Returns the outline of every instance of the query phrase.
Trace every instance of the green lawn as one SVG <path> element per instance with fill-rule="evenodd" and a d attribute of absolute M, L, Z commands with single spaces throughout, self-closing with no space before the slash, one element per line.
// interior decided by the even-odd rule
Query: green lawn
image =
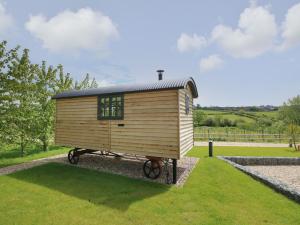
<path fill-rule="evenodd" d="M 13 224 L 95 224 L 228 224 L 299 224 L 300 218 L 300 205 L 290 200 L 220 160 L 207 157 L 207 148 L 200 147 L 192 150 L 189 155 L 202 157 L 183 188 L 171 187 L 144 181 L 131 179 L 115 175 L 53 163 L 44 165 L 9 175 L 0 177 L 0 224 L 8 225 Z M 233 147 L 227 148 L 215 147 L 216 154 L 225 155 L 259 155 L 300 156 L 289 149 L 267 148 L 241 148 Z"/>
<path fill-rule="evenodd" d="M 213 149 L 213 153 L 216 157 L 217 155 L 230 156 L 279 156 L 296 157 L 300 157 L 300 151 L 294 151 L 294 148 L 287 148 L 289 147 L 284 148 L 260 147 L 228 147 L 214 146 Z M 208 155 L 208 147 L 194 147 L 188 154 L 189 156 L 200 157 L 207 157 Z"/>
<path fill-rule="evenodd" d="M 31 160 L 47 157 L 56 155 L 68 152 L 69 148 L 60 147 L 56 146 L 51 146 L 47 152 L 43 152 L 38 148 L 28 148 L 28 149 L 25 156 L 21 157 L 20 154 L 20 150 L 14 146 L 12 147 L 11 147 L 4 146 L 0 147 L 0 168 L 15 164 L 19 164 L 24 162 L 33 161 Z"/>

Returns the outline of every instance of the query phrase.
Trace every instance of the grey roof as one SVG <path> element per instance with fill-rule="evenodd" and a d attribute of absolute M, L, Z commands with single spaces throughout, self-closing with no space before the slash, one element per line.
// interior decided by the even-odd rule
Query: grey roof
<path fill-rule="evenodd" d="M 91 96 L 95 96 L 107 94 L 115 94 L 126 93 L 143 92 L 160 90 L 171 89 L 181 89 L 186 88 L 188 84 L 191 89 L 193 97 L 197 99 L 198 95 L 197 88 L 195 82 L 192 77 L 187 78 L 175 80 L 164 80 L 158 81 L 154 83 L 132 84 L 122 85 L 118 85 L 106 87 L 97 88 L 81 90 L 73 90 L 60 93 L 52 97 L 53 99 L 68 98 L 76 97 Z"/>

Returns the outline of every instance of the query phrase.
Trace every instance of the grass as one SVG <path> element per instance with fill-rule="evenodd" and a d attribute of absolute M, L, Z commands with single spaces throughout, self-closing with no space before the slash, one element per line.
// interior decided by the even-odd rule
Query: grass
<path fill-rule="evenodd" d="M 200 110 L 207 116 L 212 118 L 218 116 L 222 117 L 224 119 L 228 119 L 232 121 L 237 120 L 241 120 L 245 122 L 246 123 L 253 123 L 256 121 L 253 119 L 245 116 L 233 114 L 235 113 L 231 111 L 226 111 L 208 110 Z M 252 113 L 250 114 L 255 116 L 257 114 Z"/>
<path fill-rule="evenodd" d="M 232 156 L 277 156 L 296 157 L 300 157 L 300 151 L 295 151 L 294 148 L 282 147 L 283 148 L 273 147 L 233 147 L 225 146 L 227 147 L 219 146 L 214 146 L 213 149 L 213 153 L 216 157 L 217 155 Z M 200 157 L 200 158 L 209 156 L 208 155 L 208 147 L 194 147 L 188 154 L 189 156 Z"/>
<path fill-rule="evenodd" d="M 56 155 L 60 154 L 65 153 L 70 149 L 68 148 L 61 147 L 55 146 L 51 146 L 47 152 L 44 152 L 38 148 L 29 147 L 27 151 L 26 150 L 26 155 L 22 157 L 20 155 L 20 150 L 14 146 L 4 146 L 0 147 L 0 168 L 5 167 L 10 165 L 19 164 L 25 162 L 31 161 L 37 159 Z"/>
<path fill-rule="evenodd" d="M 183 188 L 172 187 L 100 172 L 64 165 L 52 163 L 0 177 L 0 218 L 1 224 L 95 224 L 234 224 L 299 224 L 300 216 L 300 205 L 290 200 L 220 160 L 207 157 L 207 148 L 195 147 L 188 155 L 202 157 Z M 295 156 L 299 154 L 285 148 L 259 148 L 215 147 L 215 154 L 228 155 L 262 155 Z"/>
<path fill-rule="evenodd" d="M 259 129 L 256 124 L 256 120 L 260 118 L 261 119 L 265 119 L 276 120 L 278 117 L 278 111 L 260 112 L 245 111 L 241 111 L 221 110 L 223 111 L 217 110 L 207 110 L 199 109 L 209 118 L 213 118 L 220 117 L 223 119 L 227 119 L 232 121 L 236 121 L 238 125 L 244 127 L 248 129 L 253 129 L 257 128 L 259 131 Z"/>

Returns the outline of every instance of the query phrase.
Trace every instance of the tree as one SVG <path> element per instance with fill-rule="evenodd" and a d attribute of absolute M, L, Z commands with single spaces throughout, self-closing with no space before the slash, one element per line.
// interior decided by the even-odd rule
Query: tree
<path fill-rule="evenodd" d="M 74 85 L 74 89 L 80 90 L 84 89 L 93 88 L 97 88 L 98 86 L 98 85 L 96 81 L 94 77 L 91 81 L 90 78 L 90 77 L 88 73 L 87 73 L 84 79 L 80 82 L 76 81 Z"/>
<path fill-rule="evenodd" d="M 19 46 L 13 49 L 7 50 L 5 41 L 0 43 L 0 138 L 1 142 L 19 144 L 22 157 L 29 142 L 37 142 L 42 143 L 44 151 L 47 151 L 50 142 L 53 137 L 53 131 L 55 107 L 55 102 L 51 100 L 51 97 L 56 94 L 73 88 L 78 89 L 95 88 L 98 86 L 95 79 L 90 80 L 89 74 L 80 82 L 74 83 L 69 73 L 65 74 L 62 65 L 56 67 L 48 66 L 44 60 L 40 66 L 30 62 L 28 49 L 24 49 L 21 55 L 19 52 Z"/>
<path fill-rule="evenodd" d="M 6 122 L 7 120 L 6 113 L 9 112 L 9 107 L 13 99 L 12 98 L 10 94 L 10 79 L 8 73 L 7 73 L 9 66 L 13 66 L 11 64 L 13 58 L 14 58 L 18 51 L 19 47 L 17 46 L 16 48 L 9 50 L 6 49 L 7 43 L 8 42 L 4 41 L 0 43 L 0 142 L 2 143 L 6 142 L 4 143 L 10 142 L 10 138 L 7 134 L 9 127 L 8 128 Z"/>
<path fill-rule="evenodd" d="M 47 67 L 45 61 L 43 61 L 41 66 L 38 67 L 36 75 L 36 88 L 37 100 L 38 108 L 37 106 L 38 114 L 36 120 L 37 128 L 38 126 L 37 133 L 37 138 L 41 141 L 43 148 L 43 152 L 48 150 L 49 143 L 53 135 L 54 114 L 55 110 L 55 105 L 51 98 L 55 93 L 56 77 L 57 69 L 53 69 L 52 66 Z"/>
<path fill-rule="evenodd" d="M 194 127 L 198 127 L 202 125 L 201 124 L 204 120 L 206 116 L 205 117 L 205 113 L 199 110 L 195 110 L 193 113 L 193 117 Z"/>
<path fill-rule="evenodd" d="M 37 69 L 36 84 L 36 89 L 38 109 L 38 116 L 36 119 L 36 123 L 38 127 L 36 136 L 41 142 L 43 147 L 43 151 L 47 151 L 51 140 L 53 136 L 54 121 L 55 107 L 55 102 L 50 98 L 57 93 L 71 89 L 73 84 L 73 80 L 70 76 L 70 74 L 64 74 L 63 67 L 64 66 L 60 65 L 55 69 L 51 66 L 46 67 L 46 63 L 47 62 L 43 61 L 41 66 Z"/>
<path fill-rule="evenodd" d="M 295 150 L 297 150 L 297 144 L 296 144 L 299 138 L 300 134 L 300 94 L 284 103 L 282 107 L 280 108 L 279 113 L 280 118 L 284 120 L 286 122 L 287 126 L 287 131 L 293 143 Z"/>
<path fill-rule="evenodd" d="M 56 84 L 54 88 L 55 92 L 55 93 L 59 93 L 70 89 L 73 87 L 73 79 L 72 79 L 70 74 L 69 73 L 65 74 L 64 71 L 63 67 L 60 63 L 57 68 L 58 72 L 58 75 L 56 79 L 55 84 Z"/>
<path fill-rule="evenodd" d="M 21 58 L 17 51 L 13 50 L 6 69 L 5 74 L 2 78 L 3 84 L 3 91 L 2 98 L 5 98 L 5 107 L 2 107 L 2 131 L 5 138 L 8 142 L 16 143 L 20 146 L 21 154 L 23 157 L 27 144 L 34 139 L 35 123 L 35 118 L 37 117 L 36 104 L 36 100 L 34 78 L 37 65 L 30 64 L 29 55 L 29 50 L 24 48 Z"/>

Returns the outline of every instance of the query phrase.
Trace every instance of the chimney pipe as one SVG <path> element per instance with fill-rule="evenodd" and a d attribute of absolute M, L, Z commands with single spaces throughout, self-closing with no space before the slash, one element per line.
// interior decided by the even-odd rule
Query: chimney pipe
<path fill-rule="evenodd" d="M 157 70 L 158 74 L 158 80 L 162 80 L 163 78 L 163 74 L 164 70 Z"/>

